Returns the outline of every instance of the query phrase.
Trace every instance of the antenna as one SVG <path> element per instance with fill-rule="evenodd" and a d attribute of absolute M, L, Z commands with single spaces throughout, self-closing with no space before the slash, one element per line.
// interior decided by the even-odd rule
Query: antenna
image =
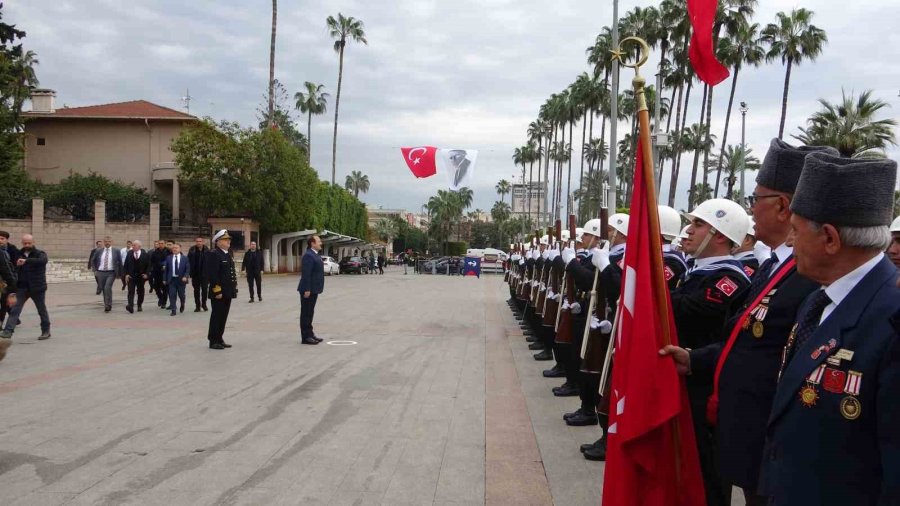
<path fill-rule="evenodd" d="M 185 109 L 187 113 L 190 113 L 190 103 L 193 97 L 190 94 L 189 89 L 186 89 L 186 93 L 185 96 L 181 97 L 181 100 Z"/>

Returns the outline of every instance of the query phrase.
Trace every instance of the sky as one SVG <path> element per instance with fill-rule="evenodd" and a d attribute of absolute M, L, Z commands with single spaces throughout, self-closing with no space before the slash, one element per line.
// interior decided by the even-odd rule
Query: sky
<path fill-rule="evenodd" d="M 513 149 L 525 143 L 527 127 L 549 94 L 563 90 L 581 73 L 589 70 L 584 51 L 612 18 L 612 2 L 592 0 L 411 0 L 371 1 L 339 0 L 279 0 L 275 75 L 292 96 L 307 81 L 323 84 L 331 95 L 327 114 L 312 118 L 312 163 L 324 180 L 331 177 L 331 154 L 338 58 L 324 23 L 327 16 L 339 13 L 363 20 L 369 45 L 351 44 L 346 48 L 337 149 L 337 181 L 356 169 L 369 176 L 371 187 L 361 198 L 370 205 L 419 211 L 428 198 L 448 184 L 442 175 L 416 180 L 406 168 L 399 147 L 425 145 L 480 150 L 473 183 L 474 207 L 488 211 L 497 199 L 496 181 L 521 177 L 511 160 Z M 182 97 L 190 89 L 190 113 L 254 126 L 267 89 L 272 4 L 267 0 L 76 0 L 5 0 L 4 19 L 26 31 L 25 47 L 37 53 L 40 86 L 57 90 L 57 105 L 80 106 L 143 99 L 183 111 Z M 900 61 L 894 48 L 900 47 L 900 0 L 856 0 L 836 9 L 834 0 L 760 0 L 754 20 L 762 25 L 775 20 L 775 13 L 803 6 L 815 12 L 814 23 L 828 33 L 829 42 L 820 58 L 794 67 L 786 124 L 786 140 L 818 108 L 817 99 L 839 100 L 842 90 L 859 92 L 868 89 L 891 105 L 885 116 L 900 115 Z M 778 130 L 784 70 L 780 61 L 741 71 L 734 102 L 747 101 L 746 142 L 760 159 Z M 715 87 L 712 130 L 720 139 L 731 80 Z M 691 157 L 683 159 L 675 207 L 686 207 Z M 740 114 L 734 107 L 728 143 L 740 143 Z M 700 95 L 694 95 L 688 115 L 690 124 L 699 120 Z M 621 0 L 620 16 L 637 5 L 645 7 L 656 3 Z M 623 70 L 622 89 L 630 84 L 631 70 Z M 306 132 L 306 118 L 295 113 L 300 130 Z M 900 151 L 895 148 L 888 155 L 897 160 Z M 580 162 L 576 153 L 572 170 L 577 170 Z"/>

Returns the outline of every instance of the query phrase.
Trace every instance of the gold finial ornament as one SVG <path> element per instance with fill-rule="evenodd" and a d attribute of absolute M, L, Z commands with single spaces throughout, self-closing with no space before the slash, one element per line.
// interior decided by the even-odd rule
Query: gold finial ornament
<path fill-rule="evenodd" d="M 612 60 L 617 61 L 623 66 L 633 68 L 638 72 L 639 67 L 646 63 L 650 54 L 650 48 L 647 42 L 642 38 L 634 36 L 630 36 L 621 40 L 618 48 L 612 50 Z M 634 43 L 638 45 L 640 49 L 640 53 L 636 62 L 629 64 L 624 62 L 626 53 L 623 48 L 626 43 Z"/>

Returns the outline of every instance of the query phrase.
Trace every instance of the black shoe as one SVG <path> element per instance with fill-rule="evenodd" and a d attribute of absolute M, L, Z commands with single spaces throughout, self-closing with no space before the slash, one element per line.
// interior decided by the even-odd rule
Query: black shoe
<path fill-rule="evenodd" d="M 228 348 L 232 348 L 232 345 L 222 342 L 221 345 L 222 346 L 227 349 Z"/>
<path fill-rule="evenodd" d="M 96 291 L 96 295 L 99 295 L 103 292 L 102 291 L 99 287 Z"/>
<path fill-rule="evenodd" d="M 535 335 L 533 331 L 531 330 L 522 330 L 522 335 L 526 337 L 530 337 Z"/>
<path fill-rule="evenodd" d="M 540 350 L 544 349 L 544 345 L 542 342 L 538 341 L 537 342 L 533 342 L 528 345 L 528 349 L 531 350 Z"/>
<path fill-rule="evenodd" d="M 562 385 L 558 387 L 552 389 L 554 396 L 561 397 L 570 397 L 579 395 L 579 389 L 567 382 Z"/>
<path fill-rule="evenodd" d="M 174 312 L 175 312 L 175 308 L 173 307 L 165 307 L 164 309 Z"/>
<path fill-rule="evenodd" d="M 254 299 L 252 297 L 249 301 L 249 303 L 254 303 Z"/>
<path fill-rule="evenodd" d="M 194 311 L 195 312 L 200 312 L 203 310 L 199 307 L 196 307 Z"/>
<path fill-rule="evenodd" d="M 126 306 L 126 310 L 130 313 L 133 313 L 134 311 L 134 310 L 133 306 Z"/>
<path fill-rule="evenodd" d="M 111 311 L 111 306 L 106 306 L 103 311 L 107 313 Z"/>
<path fill-rule="evenodd" d="M 597 425 L 599 422 L 596 413 L 585 413 L 583 412 L 578 415 L 566 419 L 566 424 L 572 426 L 584 426 Z"/>
<path fill-rule="evenodd" d="M 580 447 L 580 452 L 583 453 L 588 450 L 596 447 L 605 439 L 601 438 L 594 442 L 589 444 L 582 444 Z"/>
<path fill-rule="evenodd" d="M 225 348 L 224 344 L 220 343 L 211 343 L 209 346 L 210 349 L 221 350 L 225 349 Z"/>
<path fill-rule="evenodd" d="M 176 310 L 175 312 L 174 310 L 170 312 L 170 316 L 175 316 L 177 315 Z"/>
<path fill-rule="evenodd" d="M 557 378 L 565 376 L 565 370 L 557 364 L 553 368 L 543 371 L 543 376 L 549 378 Z"/>
<path fill-rule="evenodd" d="M 314 345 L 320 344 L 318 343 L 320 342 L 312 338 L 301 339 L 301 344 Z"/>
<path fill-rule="evenodd" d="M 49 330 L 47 331 L 43 331 L 39 337 L 38 336 L 38 340 L 46 340 L 51 338 L 51 334 Z"/>
<path fill-rule="evenodd" d="M 260 302 L 264 301 L 263 300 L 261 296 L 258 296 L 258 301 Z"/>
<path fill-rule="evenodd" d="M 142 312 L 142 308 L 139 304 L 137 310 L 138 312 Z"/>
<path fill-rule="evenodd" d="M 583 413 L 583 409 L 579 407 L 579 409 L 573 412 L 563 414 L 563 420 L 567 420 L 574 417 L 579 416 Z"/>
<path fill-rule="evenodd" d="M 202 306 L 203 311 L 208 311 L 208 307 L 205 305 Z"/>
<path fill-rule="evenodd" d="M 186 307 L 182 304 L 179 309 L 179 312 L 183 313 L 185 308 Z"/>
<path fill-rule="evenodd" d="M 597 446 L 593 448 L 588 449 L 583 452 L 584 458 L 591 461 L 606 461 L 606 452 L 607 446 L 605 437 L 598 442 Z"/>
<path fill-rule="evenodd" d="M 548 361 L 553 359 L 553 355 L 551 350 L 547 349 L 533 356 L 534 359 L 538 361 Z"/>
<path fill-rule="evenodd" d="M 318 342 L 323 342 L 324 340 L 316 336 L 315 337 L 314 335 L 312 339 L 316 340 Z"/>
<path fill-rule="evenodd" d="M 526 342 L 531 343 L 535 343 L 541 341 L 541 338 L 537 336 L 531 335 L 525 338 Z"/>

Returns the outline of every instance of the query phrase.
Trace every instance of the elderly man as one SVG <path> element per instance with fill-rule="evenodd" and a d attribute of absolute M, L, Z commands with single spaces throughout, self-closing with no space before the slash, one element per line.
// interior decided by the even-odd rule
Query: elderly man
<path fill-rule="evenodd" d="M 0 338 L 11 338 L 18 322 L 25 303 L 29 299 L 33 300 L 40 318 L 41 335 L 37 339 L 44 340 L 51 338 L 50 327 L 50 322 L 45 303 L 45 297 L 47 288 L 46 275 L 46 266 L 48 262 L 48 258 L 45 252 L 36 248 L 33 236 L 25 233 L 22 238 L 22 248 L 19 258 L 14 262 L 18 270 L 17 283 L 16 304 L 12 309 L 4 329 L 0 334 Z"/>
<path fill-rule="evenodd" d="M 254 303 L 254 283 L 256 286 L 256 292 L 258 300 L 262 303 L 261 290 L 261 283 L 262 273 L 264 269 L 264 259 L 261 251 L 257 250 L 257 243 L 253 240 L 250 244 L 250 249 L 244 255 L 242 262 L 241 270 L 246 272 L 246 276 L 248 284 L 250 298 L 249 303 Z"/>
<path fill-rule="evenodd" d="M 128 289 L 126 310 L 130 313 L 134 313 L 135 294 L 137 294 L 137 311 L 141 312 L 145 294 L 145 284 L 149 277 L 150 269 L 150 261 L 149 256 L 142 248 L 142 243 L 138 240 L 134 240 L 132 244 L 132 250 L 126 257 L 123 265 L 123 269 Z"/>
<path fill-rule="evenodd" d="M 102 246 L 92 253 L 93 262 L 92 265 L 98 284 L 102 290 L 104 302 L 104 311 L 108 313 L 112 307 L 112 289 L 115 279 L 119 276 L 122 271 L 121 256 L 119 251 L 112 247 L 111 237 L 107 236 L 102 240 Z"/>
<path fill-rule="evenodd" d="M 895 266 L 900 270 L 900 217 L 897 217 L 892 223 L 890 228 L 891 236 L 891 242 L 887 252 L 890 259 Z"/>
<path fill-rule="evenodd" d="M 760 490 L 774 506 L 803 504 L 832 505 L 900 505 L 900 336 L 889 319 L 900 311 L 900 289 L 896 288 L 897 269 L 883 254 L 889 243 L 897 164 L 890 160 L 847 159 L 815 152 L 807 157 L 791 207 L 792 240 L 799 273 L 820 285 L 803 303 L 784 351 L 777 389 L 768 421 Z"/>
<path fill-rule="evenodd" d="M 231 244 L 231 239 L 227 231 L 223 229 L 215 234 L 213 240 L 215 248 L 207 254 L 205 261 L 205 278 L 210 286 L 208 291 L 212 308 L 209 324 L 208 333 L 209 348 L 217 350 L 231 348 L 232 345 L 225 343 L 223 337 L 232 300 L 237 297 L 237 277 L 234 260 L 229 251 Z"/>
<path fill-rule="evenodd" d="M 307 240 L 308 247 L 301 260 L 301 278 L 297 288 L 301 295 L 301 310 L 300 323 L 302 344 L 316 345 L 323 340 L 315 335 L 312 324 L 318 295 L 324 291 L 324 270 L 323 261 L 319 253 L 322 246 L 321 239 L 315 235 Z"/>

